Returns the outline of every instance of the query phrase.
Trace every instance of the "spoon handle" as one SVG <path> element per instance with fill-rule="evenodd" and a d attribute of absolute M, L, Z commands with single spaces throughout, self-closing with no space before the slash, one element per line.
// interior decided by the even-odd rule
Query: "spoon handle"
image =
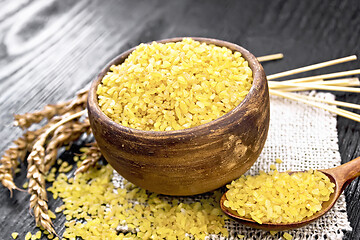
<path fill-rule="evenodd" d="M 360 157 L 358 157 L 346 163 L 334 168 L 326 170 L 323 170 L 323 171 L 333 175 L 337 179 L 338 183 L 342 185 L 360 176 Z"/>

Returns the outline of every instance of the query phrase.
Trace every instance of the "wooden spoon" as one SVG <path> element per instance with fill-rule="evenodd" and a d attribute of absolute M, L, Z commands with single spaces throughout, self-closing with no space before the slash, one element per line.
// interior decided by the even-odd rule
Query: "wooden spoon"
<path fill-rule="evenodd" d="M 253 220 L 239 216 L 236 211 L 233 210 L 224 206 L 224 201 L 227 200 L 225 192 L 220 201 L 220 206 L 223 211 L 229 216 L 233 219 L 245 225 L 255 228 L 271 231 L 278 231 L 292 229 L 301 227 L 308 224 L 313 221 L 325 214 L 333 206 L 340 195 L 347 185 L 353 180 L 360 175 L 360 157 L 359 157 L 349 162 L 334 168 L 321 170 L 317 170 L 328 176 L 331 182 L 335 183 L 334 192 L 330 195 L 330 199 L 322 204 L 322 209 L 310 217 L 308 217 L 299 222 L 289 223 L 266 223 L 260 224 Z"/>

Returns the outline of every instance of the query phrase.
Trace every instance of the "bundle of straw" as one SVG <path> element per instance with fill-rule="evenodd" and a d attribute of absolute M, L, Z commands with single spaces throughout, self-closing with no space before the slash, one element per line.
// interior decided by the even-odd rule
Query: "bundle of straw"
<path fill-rule="evenodd" d="M 360 83 L 359 78 L 340 78 L 342 77 L 360 74 L 360 69 L 339 72 L 313 76 L 279 81 L 273 81 L 276 79 L 291 76 L 297 74 L 346 62 L 353 61 L 358 58 L 354 55 L 332 60 L 295 69 L 275 74 L 269 75 L 267 77 L 269 88 L 269 93 L 273 95 L 302 102 L 311 106 L 321 108 L 338 115 L 355 121 L 360 122 L 360 115 L 355 113 L 338 107 L 344 107 L 354 109 L 360 109 L 360 105 L 352 103 L 337 101 L 332 101 L 299 94 L 300 91 L 319 90 L 349 92 L 360 93 Z M 282 58 L 283 54 L 276 54 L 258 58 L 259 61 L 268 61 Z M 321 102 L 326 103 L 327 105 L 319 103 Z"/>

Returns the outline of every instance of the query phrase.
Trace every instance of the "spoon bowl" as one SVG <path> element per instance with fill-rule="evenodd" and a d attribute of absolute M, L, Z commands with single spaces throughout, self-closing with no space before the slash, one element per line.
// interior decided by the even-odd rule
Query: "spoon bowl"
<path fill-rule="evenodd" d="M 311 216 L 306 218 L 299 222 L 289 223 L 264 223 L 260 224 L 252 219 L 241 217 L 237 214 L 237 212 L 229 208 L 224 205 L 224 201 L 227 200 L 226 193 L 221 197 L 220 202 L 220 206 L 224 213 L 226 213 L 228 216 L 244 225 L 255 228 L 270 231 L 279 231 L 292 229 L 299 228 L 308 224 L 314 221 L 323 215 L 331 209 L 347 185 L 353 180 L 360 175 L 360 157 L 359 157 L 349 162 L 334 168 L 329 169 L 317 170 L 323 173 L 329 177 L 330 181 L 335 184 L 334 191 L 330 196 L 329 200 L 322 203 L 322 209 Z M 288 174 L 294 173 L 293 171 Z"/>

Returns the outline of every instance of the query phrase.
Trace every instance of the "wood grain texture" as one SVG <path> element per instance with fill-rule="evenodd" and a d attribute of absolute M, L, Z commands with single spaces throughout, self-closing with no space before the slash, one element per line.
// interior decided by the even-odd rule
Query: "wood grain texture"
<path fill-rule="evenodd" d="M 84 0 L 46 0 L 1 0 L 0 5 L 0 104 L 0 153 L 22 132 L 12 126 L 12 114 L 37 110 L 46 104 L 68 99 L 74 95 L 76 91 L 84 87 L 88 87 L 90 82 L 107 62 L 120 53 L 142 42 L 181 36 L 200 36 L 221 39 L 241 45 L 257 56 L 281 52 L 285 53 L 285 58 L 280 61 L 264 63 L 265 73 L 270 74 L 323 61 L 360 53 L 358 42 L 360 38 L 360 2 L 356 0 L 318 1 L 307 0 L 299 1 L 273 0 L 245 1 L 203 1 L 197 0 L 167 1 L 163 0 L 145 1 L 120 0 L 116 1 Z M 34 221 L 28 210 L 29 197 L 26 193 L 16 192 L 11 200 L 7 190 L 0 186 L 0 239 L 9 239 L 12 231 L 19 231 L 22 237 L 27 231 L 35 232 Z M 339 145 L 342 161 L 346 162 L 360 155 L 360 124 L 346 119 L 338 118 Z M 349 219 L 354 230 L 346 234 L 346 239 L 360 239 L 360 200 L 360 184 L 358 178 L 346 190 Z M 358 68 L 359 61 L 314 71 L 314 75 Z M 338 99 L 360 104 L 358 94 L 346 94 L 336 93 Z M 61 234 L 64 218 L 54 220 L 56 230 Z M 17 184 L 21 187 L 25 180 L 25 171 L 17 175 Z M 53 201 L 50 196 L 49 206 L 53 209 L 59 204 L 60 200 Z M 67 151 L 61 158 L 66 159 L 72 158 Z"/>

